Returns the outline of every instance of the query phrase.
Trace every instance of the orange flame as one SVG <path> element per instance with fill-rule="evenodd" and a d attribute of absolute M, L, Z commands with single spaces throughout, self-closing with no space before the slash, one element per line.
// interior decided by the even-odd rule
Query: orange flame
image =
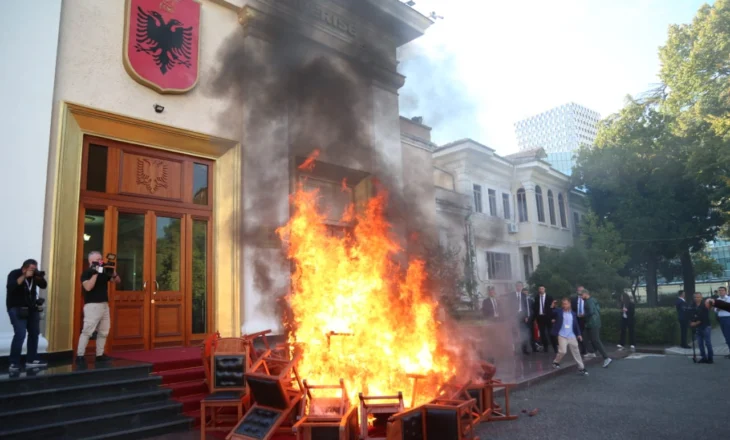
<path fill-rule="evenodd" d="M 298 166 L 298 169 L 301 170 L 312 171 L 314 168 L 316 159 L 318 158 L 320 154 L 320 150 L 315 148 L 312 152 L 302 164 Z"/>
<path fill-rule="evenodd" d="M 307 192 L 300 187 L 291 197 L 295 211 L 288 223 L 276 231 L 284 241 L 288 241 L 288 257 L 294 264 L 291 292 L 287 299 L 291 308 L 290 341 L 302 354 L 299 371 L 302 377 L 314 383 L 333 384 L 344 378 L 352 404 L 357 402 L 357 393 L 362 392 L 367 395 L 393 395 L 403 391 L 405 403 L 410 406 L 413 395 L 413 379 L 408 376 L 415 373 L 426 377 L 418 380 L 417 405 L 435 397 L 438 387 L 456 373 L 455 356 L 439 346 L 439 324 L 435 318 L 437 303 L 422 287 L 425 276 L 424 263 L 419 260 L 412 260 L 405 271 L 393 260 L 402 250 L 390 236 L 390 227 L 382 214 L 387 199 L 383 193 L 369 200 L 363 212 L 357 214 L 351 205 L 344 216 L 355 219 L 355 227 L 343 237 L 332 236 L 324 223 L 326 217 L 317 210 L 317 191 Z"/>

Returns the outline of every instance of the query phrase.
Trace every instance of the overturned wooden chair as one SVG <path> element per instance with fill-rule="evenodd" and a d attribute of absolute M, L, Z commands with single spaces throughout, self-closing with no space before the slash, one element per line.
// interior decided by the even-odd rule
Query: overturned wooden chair
<path fill-rule="evenodd" d="M 311 385 L 304 381 L 304 403 L 301 407 L 300 419 L 293 427 L 297 440 L 346 440 L 357 439 L 360 433 L 356 406 L 351 405 L 344 384 L 344 380 L 340 379 L 339 385 Z M 317 390 L 340 390 L 340 397 L 317 396 Z"/>
<path fill-rule="evenodd" d="M 509 421 L 517 419 L 519 417 L 510 413 L 510 389 L 516 385 L 514 384 L 504 383 L 496 379 L 490 379 L 484 383 L 484 394 L 483 401 L 489 404 L 491 409 L 490 414 L 484 419 L 489 422 L 496 421 Z M 502 395 L 504 402 L 504 406 L 498 404 L 495 399 L 495 395 Z"/>
<path fill-rule="evenodd" d="M 404 404 L 402 392 L 400 392 L 396 395 L 384 396 L 364 396 L 363 393 L 359 393 L 360 407 L 360 440 L 385 440 L 387 433 L 387 424 L 390 417 L 404 410 Z M 372 429 L 368 425 L 368 419 L 371 415 L 374 419 Z"/>
<path fill-rule="evenodd" d="M 201 440 L 205 440 L 207 431 L 229 431 L 241 418 L 249 399 L 245 378 L 245 374 L 249 365 L 248 344 L 242 338 L 225 338 L 215 337 L 210 340 L 210 352 L 206 372 L 206 376 L 210 394 L 201 400 Z"/>
<path fill-rule="evenodd" d="M 282 430 L 278 429 L 285 423 L 292 423 L 303 398 L 303 385 L 296 370 L 296 363 L 300 360 L 298 356 L 290 360 L 276 358 L 267 353 L 256 362 L 245 375 L 246 382 L 249 390 L 252 405 L 240 421 L 227 436 L 226 440 L 270 440 L 274 435 L 284 433 L 291 433 L 292 427 Z"/>
<path fill-rule="evenodd" d="M 460 400 L 451 401 L 441 400 L 436 403 L 431 403 L 407 410 L 392 416 L 389 420 L 388 425 L 387 440 L 480 440 L 474 434 L 474 429 L 476 425 L 473 421 L 471 414 L 474 403 L 473 399 L 468 401 Z"/>

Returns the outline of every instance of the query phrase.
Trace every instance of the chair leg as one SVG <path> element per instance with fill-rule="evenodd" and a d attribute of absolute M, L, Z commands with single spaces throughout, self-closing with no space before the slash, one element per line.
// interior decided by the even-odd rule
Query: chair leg
<path fill-rule="evenodd" d="M 206 440 L 206 408 L 205 403 L 202 403 L 201 406 L 201 440 Z"/>

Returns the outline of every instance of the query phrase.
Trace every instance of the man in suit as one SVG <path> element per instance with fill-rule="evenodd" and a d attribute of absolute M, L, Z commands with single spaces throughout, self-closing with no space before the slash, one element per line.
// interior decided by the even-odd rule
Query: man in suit
<path fill-rule="evenodd" d="M 678 292 L 678 296 L 675 305 L 680 326 L 681 343 L 681 347 L 687 349 L 691 348 L 687 342 L 687 335 L 689 324 L 689 319 L 688 306 L 686 302 L 684 289 Z"/>
<path fill-rule="evenodd" d="M 496 291 L 494 287 L 488 287 L 488 294 L 487 298 L 483 301 L 482 306 L 482 312 L 485 317 L 490 320 L 498 320 L 502 318 L 504 312 L 501 308 L 499 303 L 496 297 Z"/>
<path fill-rule="evenodd" d="M 531 337 L 530 329 L 531 323 L 531 306 L 528 289 L 523 288 L 522 282 L 517 282 L 515 291 L 511 292 L 507 297 L 511 315 L 515 317 L 514 324 L 512 330 L 514 341 L 520 341 L 521 349 L 524 354 L 529 354 L 529 350 L 528 345 L 530 345 Z"/>
<path fill-rule="evenodd" d="M 534 319 L 537 323 L 540 334 L 541 341 L 546 353 L 548 350 L 548 344 L 552 345 L 555 353 L 558 353 L 557 340 L 553 338 L 550 331 L 551 327 L 551 306 L 553 302 L 553 298 L 546 294 L 545 287 L 544 285 L 538 285 L 538 294 L 534 301 L 533 310 Z"/>
<path fill-rule="evenodd" d="M 571 306 L 572 310 L 576 313 L 578 323 L 581 333 L 585 333 L 585 302 L 582 297 L 582 292 L 584 289 L 584 285 L 578 285 L 576 291 L 576 295 L 571 301 Z M 578 341 L 580 353 L 583 356 L 587 355 L 587 352 L 584 339 L 580 338 Z"/>
<path fill-rule="evenodd" d="M 560 362 L 567 352 L 570 347 L 571 354 L 578 366 L 580 375 L 587 375 L 579 350 L 578 342 L 582 340 L 582 334 L 578 322 L 576 313 L 571 310 L 571 301 L 567 298 L 563 298 L 561 302 L 561 308 L 557 308 L 553 309 L 552 325 L 551 334 L 558 339 L 559 351 L 553 363 L 554 368 L 560 368 Z"/>

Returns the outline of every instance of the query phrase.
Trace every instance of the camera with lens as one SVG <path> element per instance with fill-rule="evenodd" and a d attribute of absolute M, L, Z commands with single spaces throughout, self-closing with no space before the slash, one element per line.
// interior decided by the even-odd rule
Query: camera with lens
<path fill-rule="evenodd" d="M 97 262 L 93 262 L 90 267 L 97 272 L 99 267 L 103 268 L 103 273 L 111 279 L 116 271 L 116 254 L 109 253 L 106 257 L 106 261 Z"/>
<path fill-rule="evenodd" d="M 37 298 L 35 302 L 35 307 L 38 312 L 43 312 L 43 306 L 45 302 L 45 298 Z"/>

